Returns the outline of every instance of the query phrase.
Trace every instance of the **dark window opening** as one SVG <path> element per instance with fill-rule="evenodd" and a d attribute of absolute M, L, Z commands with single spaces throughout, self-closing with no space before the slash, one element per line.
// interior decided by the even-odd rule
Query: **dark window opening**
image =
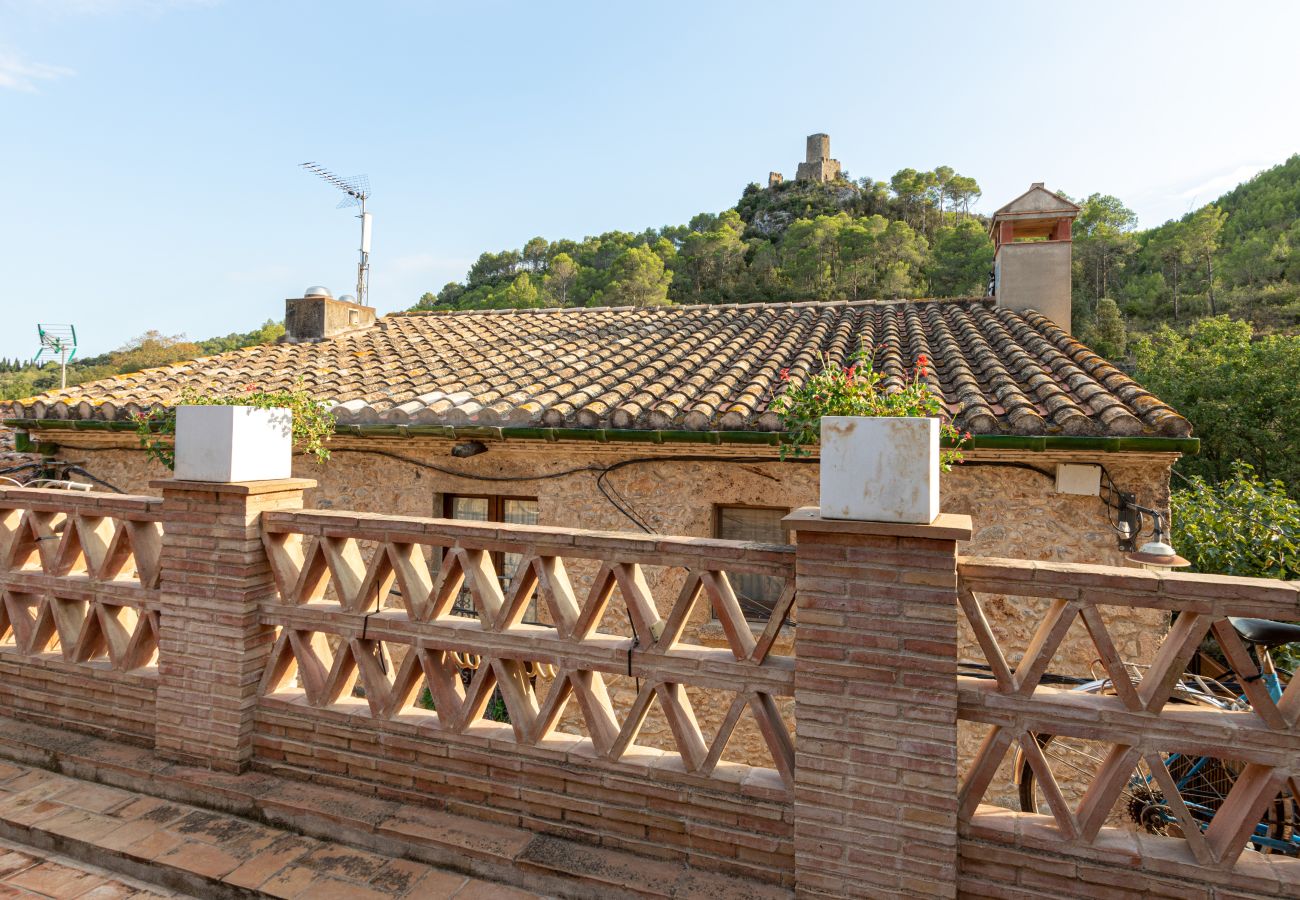
<path fill-rule="evenodd" d="M 539 523 L 539 507 L 537 498 L 479 495 L 445 494 L 443 498 L 443 514 L 445 518 L 469 521 L 535 525 Z M 521 554 L 493 552 L 491 558 L 503 592 L 507 591 L 523 558 Z M 462 588 L 454 602 L 452 612 L 459 615 L 478 617 L 468 588 Z M 537 620 L 536 598 L 533 598 L 525 612 L 523 621 L 528 624 L 544 624 Z"/>
<path fill-rule="evenodd" d="M 781 520 L 790 512 L 784 508 L 745 507 L 739 506 L 720 506 L 716 508 L 715 533 L 718 538 L 732 540 L 784 544 L 789 542 L 789 536 Z M 747 618 L 754 620 L 767 621 L 786 586 L 785 580 L 777 577 L 752 573 L 728 573 L 731 585 Z"/>

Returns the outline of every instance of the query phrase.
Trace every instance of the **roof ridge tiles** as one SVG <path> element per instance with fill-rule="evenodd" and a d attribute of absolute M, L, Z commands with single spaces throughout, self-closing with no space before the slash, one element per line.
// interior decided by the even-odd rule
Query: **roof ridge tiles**
<path fill-rule="evenodd" d="M 705 303 L 640 306 L 563 307 L 412 310 L 396 310 L 385 314 L 377 320 L 377 325 L 389 320 L 417 319 L 423 317 L 438 317 L 520 315 L 534 315 L 633 311 L 649 313 L 669 313 L 724 309 L 731 310 L 743 310 L 759 308 L 778 308 L 870 306 L 890 306 L 928 304 L 990 304 L 991 298 L 973 295 L 958 297 L 879 298 L 783 301 L 763 301 L 710 304 Z M 365 334 L 368 328 L 338 336 L 343 338 Z"/>

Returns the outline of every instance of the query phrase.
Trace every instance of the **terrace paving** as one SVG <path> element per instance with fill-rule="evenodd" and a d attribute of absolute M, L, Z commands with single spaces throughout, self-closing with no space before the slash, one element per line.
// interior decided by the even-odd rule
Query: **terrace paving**
<path fill-rule="evenodd" d="M 62 900 L 149 900 L 166 897 L 202 897 L 348 898 L 382 900 L 389 898 L 457 898 L 461 900 L 533 900 L 541 895 L 403 859 L 391 858 L 341 844 L 283 831 L 234 816 L 64 776 L 0 760 L 0 897 L 44 897 Z M 20 836 L 43 847 L 3 839 Z M 112 872 L 82 860 L 92 860 L 114 867 Z"/>

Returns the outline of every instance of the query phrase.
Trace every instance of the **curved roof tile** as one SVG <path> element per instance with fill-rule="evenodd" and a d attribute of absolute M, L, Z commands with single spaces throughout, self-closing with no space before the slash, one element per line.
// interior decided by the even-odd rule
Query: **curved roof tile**
<path fill-rule="evenodd" d="M 11 404 L 16 417 L 124 419 L 148 408 L 172 402 L 184 387 L 236 394 L 251 385 L 272 390 L 301 386 L 332 406 L 340 423 L 479 424 L 634 429 L 775 430 L 781 422 L 769 407 L 786 380 L 798 385 L 825 363 L 846 364 L 860 352 L 870 357 L 888 390 L 899 389 L 924 354 L 931 361 L 925 380 L 942 395 L 958 426 L 976 434 L 1188 435 L 1188 421 L 1044 316 L 996 307 L 984 299 L 539 310 L 391 314 L 370 327 L 321 342 L 255 347 L 72 387 Z"/>

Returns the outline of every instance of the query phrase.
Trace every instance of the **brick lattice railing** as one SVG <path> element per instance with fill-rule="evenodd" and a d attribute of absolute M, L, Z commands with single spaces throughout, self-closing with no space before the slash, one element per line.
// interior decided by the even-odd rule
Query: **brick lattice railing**
<path fill-rule="evenodd" d="M 980 647 L 993 678 L 960 677 L 957 690 L 959 718 L 990 727 L 960 790 L 960 827 L 964 837 L 1074 857 L 1079 861 L 1057 865 L 1056 886 L 1067 893 L 1080 872 L 1099 863 L 1136 869 L 1156 877 L 1175 876 L 1242 890 L 1290 896 L 1300 895 L 1300 861 L 1245 851 L 1250 835 L 1282 794 L 1295 798 L 1300 765 L 1300 681 L 1289 686 L 1278 703 L 1272 699 L 1249 652 L 1226 617 L 1234 616 L 1284 620 L 1300 619 L 1300 584 L 1277 581 L 1001 559 L 964 558 L 959 562 L 958 603 Z M 1207 640 L 1218 645 L 1252 707 L 1233 711 L 1180 701 L 1175 689 L 1200 646 Z M 1221 762 L 1236 778 L 1207 825 L 1190 811 L 1164 758 L 1170 753 L 1191 761 L 1207 757 Z M 1041 683 L 1069 629 L 1082 627 L 1096 648 L 1098 675 L 1110 680 L 1111 688 L 1094 694 Z M 1173 612 L 1174 621 L 1150 659 L 1121 659 L 1106 623 L 1126 610 L 1146 608 Z M 1010 596 L 1044 599 L 1043 619 L 1017 658 L 995 638 L 988 621 L 988 599 Z M 1048 814 L 1014 813 L 981 803 L 1010 752 L 1034 773 Z M 1136 770 L 1151 782 L 1163 815 L 1173 818 L 1166 838 L 1136 831 L 1124 797 Z M 1015 866 L 977 867 L 984 880 L 1014 884 Z M 1097 749 L 1093 753 L 1054 754 L 1046 735 Z M 1289 837 L 1299 820 L 1277 823 L 1283 837 Z M 1039 870 L 1035 882 L 1045 889 L 1054 878 Z"/>
<path fill-rule="evenodd" d="M 1292 583 L 957 556 L 971 522 L 948 515 L 925 527 L 824 520 L 811 508 L 788 516 L 792 546 L 301 510 L 305 480 L 235 484 L 159 482 L 162 499 L 27 489 L 0 489 L 0 712 L 152 746 L 162 758 L 234 772 L 251 767 L 786 886 L 810 897 L 1300 896 L 1300 860 L 1244 850 L 1250 829 L 1296 789 L 1300 770 L 1300 688 L 1271 700 L 1226 616 L 1300 620 L 1300 587 Z M 1216 642 L 1255 708 L 1235 712 L 1171 701 L 1176 681 L 1203 640 Z M 1172 752 L 1221 760 L 1236 782 L 1204 831 L 1183 806 L 1164 758 Z M 1069 631 L 1090 637 L 1112 689 L 1092 694 L 1043 681 Z M 1144 833 L 1127 820 L 1122 793 L 1135 766 L 1147 766 L 1174 819 L 1163 835 Z M 1178 614 L 1148 659 L 1120 658 L 1109 626 L 1138 608 Z M 736 576 L 773 578 L 785 586 L 767 624 L 747 622 L 732 586 Z M 1009 629 L 992 629 L 1005 597 L 1041 598 L 1043 613 L 1027 646 L 1012 648 Z M 990 795 L 1007 796 L 1008 759 L 1034 774 L 1044 801 L 1041 814 L 988 805 Z M 984 655 L 988 678 L 958 676 L 958 619 L 964 617 Z M 1047 736 L 1099 747 L 1095 766 L 1062 774 Z M 741 722 L 751 722 L 771 765 L 733 758 L 727 741 Z M 692 642 L 688 622 L 707 607 L 725 639 L 719 648 Z M 957 722 L 985 733 L 982 749 L 962 772 Z M 773 650 L 795 621 L 792 656 Z M 644 737 L 651 716 L 667 724 L 654 743 Z M 508 584 L 499 577 L 507 555 L 515 573 Z"/>
<path fill-rule="evenodd" d="M 160 500 L 156 498 L 44 489 L 1 488 L 0 501 L 0 700 L 7 708 L 38 720 L 61 725 L 73 723 L 90 731 L 131 740 L 152 741 L 157 669 L 159 614 Z"/>
<path fill-rule="evenodd" d="M 444 757 L 433 771 L 413 766 L 382 772 L 376 759 L 344 759 L 349 775 L 380 784 L 409 787 L 415 777 L 437 780 L 453 769 L 462 788 L 479 772 L 469 801 L 478 813 L 519 815 L 541 829 L 601 836 L 593 827 L 604 815 L 626 846 L 744 868 L 756 876 L 789 868 L 788 808 L 794 761 L 793 741 L 777 702 L 794 694 L 794 659 L 771 652 L 794 599 L 794 549 L 781 545 L 315 511 L 268 513 L 262 523 L 279 593 L 263 605 L 262 618 L 278 635 L 262 684 L 260 755 L 308 766 L 321 756 L 323 731 L 344 710 L 357 732 L 436 741 Z M 787 584 L 767 625 L 757 630 L 746 619 L 729 577 L 762 574 Z M 742 715 L 752 716 L 772 761 L 769 766 L 751 765 L 728 755 L 728 742 Z M 710 607 L 727 639 L 724 648 L 702 646 L 683 636 L 694 610 Z M 669 723 L 671 748 L 655 747 L 637 741 L 648 715 L 656 710 Z M 699 722 L 691 695 L 720 697 L 725 714 L 712 735 Z M 685 570 L 670 592 L 646 570 Z M 503 553 L 517 562 L 508 585 L 496 570 Z M 568 778 L 533 778 L 531 767 L 567 771 Z M 476 616 L 457 615 L 452 606 L 467 594 Z M 667 792 L 660 810 L 646 803 L 649 787 Z M 618 697 L 609 681 L 635 682 L 636 690 Z M 524 623 L 530 603 L 546 625 Z M 488 716 L 495 695 L 505 708 Z M 521 790 L 538 801 L 520 805 Z"/>

